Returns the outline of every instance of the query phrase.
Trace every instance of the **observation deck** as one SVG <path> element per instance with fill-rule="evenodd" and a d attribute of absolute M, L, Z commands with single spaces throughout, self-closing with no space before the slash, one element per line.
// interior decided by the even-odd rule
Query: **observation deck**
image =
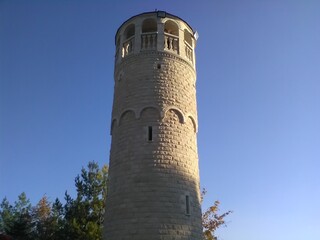
<path fill-rule="evenodd" d="M 185 21 L 178 17 L 163 11 L 157 11 L 153 12 L 148 12 L 137 15 L 129 19 L 122 24 L 117 31 L 115 40 L 116 46 L 115 63 L 118 64 L 131 55 L 138 54 L 144 51 L 152 51 L 167 52 L 178 56 L 186 60 L 194 67 L 195 65 L 195 55 L 194 51 L 196 43 L 197 34 Z"/>

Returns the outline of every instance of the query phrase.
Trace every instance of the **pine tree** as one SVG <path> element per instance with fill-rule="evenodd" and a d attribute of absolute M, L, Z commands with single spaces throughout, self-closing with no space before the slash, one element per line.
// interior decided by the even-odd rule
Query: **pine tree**
<path fill-rule="evenodd" d="M 1 210 L 0 211 L 0 233 L 5 233 L 10 230 L 12 223 L 13 225 L 14 219 L 13 206 L 11 205 L 7 199 L 8 198 L 4 198 L 1 203 L 0 206 Z"/>
<path fill-rule="evenodd" d="M 71 238 L 71 239 L 86 240 L 97 240 L 102 239 L 102 230 L 105 205 L 107 174 L 108 170 L 105 165 L 101 170 L 96 162 L 89 162 L 87 168 L 89 169 L 82 168 L 81 175 L 78 175 L 75 180 L 75 184 L 77 192 L 77 197 L 73 200 L 67 193 L 65 198 L 66 202 L 65 208 L 66 214 L 66 231 Z"/>
<path fill-rule="evenodd" d="M 33 209 L 33 218 L 34 228 L 33 232 L 34 238 L 36 240 L 47 240 L 51 239 L 54 234 L 55 229 L 54 228 L 54 220 L 51 213 L 52 211 L 51 204 L 48 199 L 46 195 L 44 195 Z"/>
<path fill-rule="evenodd" d="M 11 236 L 16 240 L 26 240 L 33 239 L 32 234 L 33 226 L 32 221 L 31 210 L 31 206 L 30 202 L 27 198 L 25 193 L 21 193 L 18 197 L 18 201 L 15 202 L 14 206 L 11 206 L 5 198 L 1 205 L 2 210 L 1 213 L 2 216 L 4 229 L 7 234 Z"/>
<path fill-rule="evenodd" d="M 56 198 L 54 203 L 52 203 L 51 212 L 52 224 L 53 234 L 51 240 L 56 240 L 67 239 L 65 232 L 65 228 L 66 224 L 64 207 L 58 198 Z"/>

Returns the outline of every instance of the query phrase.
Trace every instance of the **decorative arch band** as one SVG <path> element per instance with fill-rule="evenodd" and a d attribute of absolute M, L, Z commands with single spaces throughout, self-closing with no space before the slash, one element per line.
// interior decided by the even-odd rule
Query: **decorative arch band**
<path fill-rule="evenodd" d="M 159 113 L 160 119 L 163 119 L 170 110 L 175 112 L 179 118 L 179 122 L 183 124 L 184 124 L 190 119 L 193 125 L 194 131 L 196 134 L 198 130 L 196 119 L 191 113 L 184 113 L 180 108 L 173 106 L 167 106 L 163 109 L 159 108 L 158 106 L 150 105 L 151 106 L 146 106 L 141 108 L 137 108 L 135 109 L 131 108 L 125 109 L 112 119 L 111 124 L 111 130 L 110 134 L 112 135 L 112 129 L 116 126 L 120 126 L 121 121 L 124 115 L 129 112 L 132 112 L 135 118 L 136 119 L 140 119 L 143 112 L 147 109 L 153 109 L 157 111 Z"/>

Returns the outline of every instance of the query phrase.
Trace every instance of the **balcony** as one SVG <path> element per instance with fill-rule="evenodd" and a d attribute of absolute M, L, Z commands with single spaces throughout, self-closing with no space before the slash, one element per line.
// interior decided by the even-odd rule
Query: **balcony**
<path fill-rule="evenodd" d="M 195 66 L 195 58 L 194 51 L 197 39 L 197 34 L 195 34 L 193 29 L 185 22 L 181 19 L 177 17 L 160 11 L 156 11 L 135 16 L 124 22 L 122 26 L 118 29 L 115 40 L 116 47 L 115 64 L 120 64 L 125 58 L 142 53 L 150 52 L 154 53 L 156 51 L 160 53 L 162 52 L 171 54 L 181 58 L 193 66 Z"/>
<path fill-rule="evenodd" d="M 149 33 L 142 33 L 141 36 L 141 51 L 148 50 L 156 50 L 157 48 L 157 32 L 153 32 Z"/>
<path fill-rule="evenodd" d="M 141 52 L 146 51 L 155 50 L 169 52 L 180 56 L 184 58 L 193 65 L 194 63 L 194 57 L 193 48 L 185 39 L 182 43 L 182 50 L 180 44 L 179 37 L 175 35 L 167 33 L 165 33 L 160 37 L 164 39 L 158 43 L 159 34 L 156 32 L 152 32 L 150 33 L 141 33 L 139 41 L 136 46 L 136 40 L 135 35 L 127 39 L 122 43 L 121 53 L 121 57 L 122 58 L 118 59 L 119 48 L 117 48 L 116 55 L 116 61 L 118 62 L 122 59 L 132 54 Z M 163 40 L 163 46 L 161 43 Z"/>
<path fill-rule="evenodd" d="M 192 64 L 194 63 L 193 48 L 187 41 L 183 41 L 183 49 L 180 48 L 179 37 L 165 32 L 162 36 L 163 40 L 163 45 L 158 43 L 158 39 L 159 35 L 156 31 L 151 33 L 141 33 L 140 39 L 140 43 L 136 46 L 136 42 L 135 35 L 127 39 L 122 43 L 121 53 L 121 57 L 122 58 L 118 59 L 119 53 L 118 55 L 120 49 L 117 46 L 116 53 L 116 59 L 120 60 L 134 53 L 153 50 L 164 51 L 179 55 L 187 60 Z"/>
<path fill-rule="evenodd" d="M 122 58 L 123 58 L 133 53 L 134 49 L 135 38 L 134 37 L 136 36 L 133 36 L 129 38 L 123 43 L 122 52 Z"/>
<path fill-rule="evenodd" d="M 164 50 L 167 51 L 173 52 L 177 54 L 179 54 L 179 38 L 176 36 L 172 34 L 166 33 L 164 33 Z"/>

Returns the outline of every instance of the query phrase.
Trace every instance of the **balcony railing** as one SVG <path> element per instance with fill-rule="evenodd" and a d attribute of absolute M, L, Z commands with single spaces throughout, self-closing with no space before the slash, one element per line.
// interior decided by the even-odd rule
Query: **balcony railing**
<path fill-rule="evenodd" d="M 136 36 L 133 36 L 129 38 L 123 43 L 122 52 L 122 57 L 125 57 L 133 52 L 134 48 L 134 37 Z"/>
<path fill-rule="evenodd" d="M 170 51 L 179 54 L 179 40 L 178 36 L 173 35 L 171 34 L 165 33 L 164 36 L 164 50 Z"/>
<path fill-rule="evenodd" d="M 151 33 L 142 33 L 141 36 L 141 50 L 153 50 L 157 48 L 157 32 L 153 32 Z"/>
<path fill-rule="evenodd" d="M 149 32 L 147 33 L 142 33 L 140 37 L 141 37 L 141 42 L 140 49 L 136 49 L 138 51 L 157 50 L 161 51 L 161 49 L 178 55 L 182 54 L 185 56 L 180 56 L 185 58 L 193 64 L 194 64 L 193 48 L 186 40 L 181 48 L 184 48 L 184 52 L 180 50 L 179 41 L 179 37 L 168 33 L 163 34 L 164 39 L 163 46 L 158 45 L 158 37 L 159 37 L 157 32 Z M 135 36 L 131 36 L 131 37 L 125 40 L 122 45 L 121 52 L 121 57 L 124 58 L 129 55 L 133 53 L 135 50 Z M 116 59 L 118 59 L 119 51 L 117 46 L 116 53 Z"/>

